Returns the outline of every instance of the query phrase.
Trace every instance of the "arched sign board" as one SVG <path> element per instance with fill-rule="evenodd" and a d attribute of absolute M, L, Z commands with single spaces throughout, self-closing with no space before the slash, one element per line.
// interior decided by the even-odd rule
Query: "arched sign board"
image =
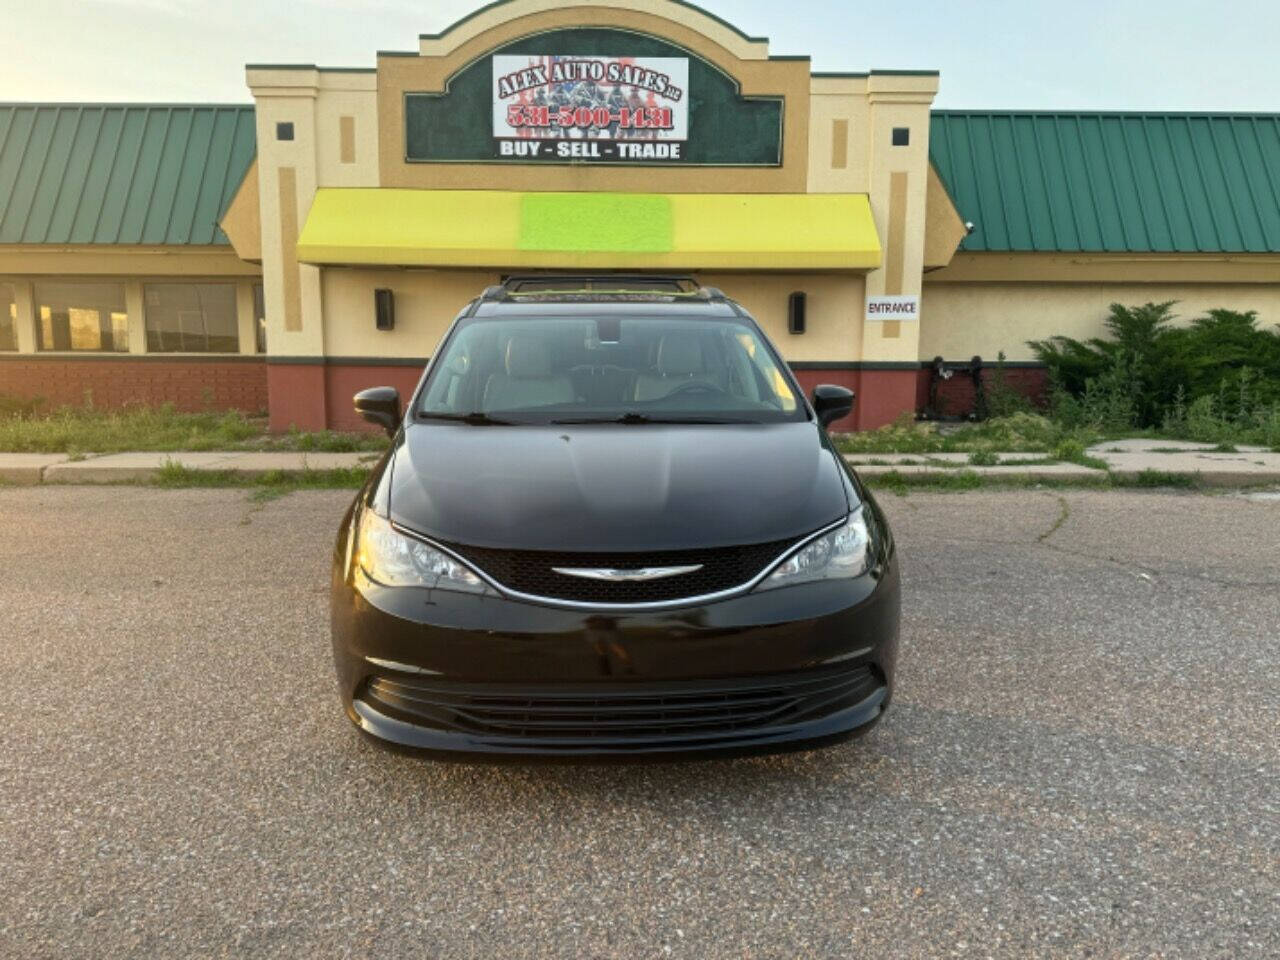
<path fill-rule="evenodd" d="M 743 97 L 735 80 L 699 56 L 656 37 L 618 29 L 576 28 L 546 32 L 517 40 L 471 63 L 451 78 L 444 93 L 405 93 L 406 161 L 460 163 L 590 163 L 728 166 L 779 166 L 782 162 L 783 97 Z"/>

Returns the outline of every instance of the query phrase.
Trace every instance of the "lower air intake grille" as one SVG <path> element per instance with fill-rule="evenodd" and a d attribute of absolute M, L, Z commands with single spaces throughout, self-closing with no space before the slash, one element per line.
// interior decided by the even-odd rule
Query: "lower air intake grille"
<path fill-rule="evenodd" d="M 775 542 L 722 548 L 641 553 L 572 553 L 492 549 L 453 545 L 448 546 L 502 586 L 519 593 L 573 602 L 624 604 L 655 603 L 716 593 L 747 584 L 798 540 L 794 538 Z M 655 580 L 614 582 L 588 579 L 556 573 L 553 568 L 604 568 L 625 570 L 699 565 L 696 571 Z"/>
<path fill-rule="evenodd" d="M 817 719 L 862 702 L 884 684 L 875 666 L 863 665 L 853 668 L 718 681 L 674 681 L 655 683 L 619 681 L 609 684 L 520 685 L 451 683 L 407 678 L 372 677 L 367 681 L 363 698 L 376 709 L 418 725 L 485 738 L 534 742 L 540 747 L 569 749 L 609 741 L 609 747 L 644 746 L 659 742 L 713 743 L 725 739 L 742 739 L 775 727 Z"/>

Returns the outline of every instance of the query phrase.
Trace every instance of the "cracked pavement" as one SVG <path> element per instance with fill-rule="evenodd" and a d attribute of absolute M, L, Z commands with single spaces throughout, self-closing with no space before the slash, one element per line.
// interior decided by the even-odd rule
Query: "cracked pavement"
<path fill-rule="evenodd" d="M 459 767 L 389 752 L 361 740 L 338 709 L 327 640 L 327 553 L 348 492 L 307 492 L 256 505 L 235 489 L 0 488 L 0 665 L 11 682 L 0 706 L 0 957 L 350 956 L 793 957 L 1275 957 L 1280 944 L 1280 499 L 1156 492 L 1028 490 L 879 496 L 894 522 L 904 569 L 903 641 L 895 705 L 865 740 L 810 754 L 693 764 L 609 767 Z"/>

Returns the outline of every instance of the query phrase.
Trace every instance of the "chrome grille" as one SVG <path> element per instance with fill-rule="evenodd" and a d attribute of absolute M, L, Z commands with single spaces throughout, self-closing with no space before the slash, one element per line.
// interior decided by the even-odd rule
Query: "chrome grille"
<path fill-rule="evenodd" d="M 493 549 L 444 544 L 503 587 L 518 593 L 571 602 L 615 604 L 640 604 L 670 601 L 718 593 L 749 583 L 800 539 L 794 538 L 766 543 L 709 549 L 629 553 L 561 552 Z M 556 568 L 601 568 L 629 570 L 688 566 L 698 568 L 689 572 L 653 580 L 616 582 L 581 578 L 556 572 Z"/>

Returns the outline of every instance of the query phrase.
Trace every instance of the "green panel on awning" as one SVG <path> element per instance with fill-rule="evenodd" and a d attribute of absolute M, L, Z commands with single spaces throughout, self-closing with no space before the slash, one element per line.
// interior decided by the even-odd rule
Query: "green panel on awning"
<path fill-rule="evenodd" d="M 674 244 L 672 206 L 669 198 L 662 195 L 630 194 L 559 194 L 529 193 L 522 196 L 519 249 L 531 251 L 576 251 L 652 253 L 670 253 Z"/>

